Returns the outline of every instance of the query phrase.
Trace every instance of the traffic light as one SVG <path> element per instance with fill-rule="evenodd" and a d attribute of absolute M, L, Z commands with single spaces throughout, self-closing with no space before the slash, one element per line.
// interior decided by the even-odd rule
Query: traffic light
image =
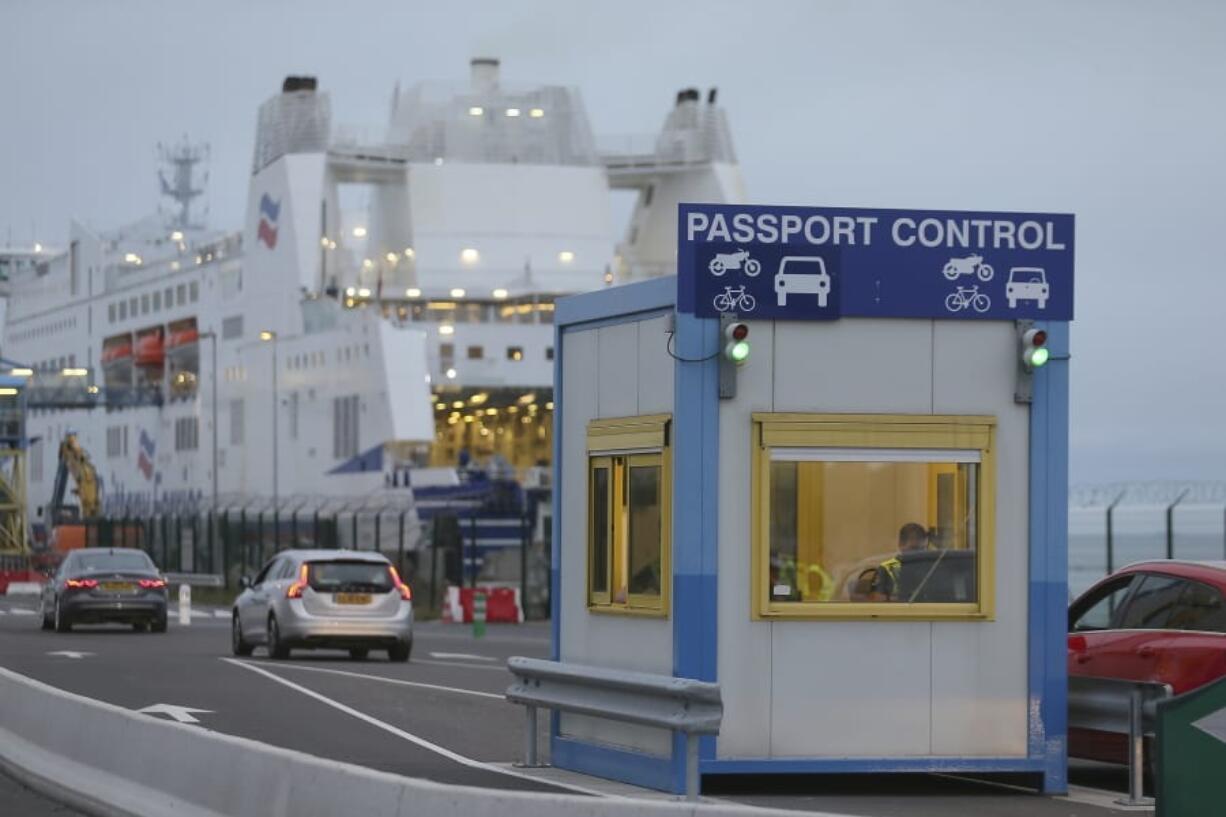
<path fill-rule="evenodd" d="M 725 359 L 737 365 L 743 365 L 748 359 L 750 352 L 750 344 L 748 340 L 749 329 L 748 325 L 742 322 L 728 322 L 723 329 L 725 343 L 723 351 Z"/>
<path fill-rule="evenodd" d="M 1023 364 L 1027 369 L 1032 370 L 1042 367 L 1049 360 L 1050 352 L 1046 346 L 1047 332 L 1041 329 L 1029 328 L 1022 333 L 1022 340 L 1021 359 Z"/>
<path fill-rule="evenodd" d="M 736 396 L 737 386 L 737 370 L 746 363 L 750 355 L 749 328 L 747 324 L 737 320 L 732 314 L 725 314 L 720 317 L 721 348 L 719 358 L 719 397 L 727 400 Z"/>
<path fill-rule="evenodd" d="M 1035 371 L 1043 367 L 1050 360 L 1050 351 L 1047 346 L 1048 334 L 1045 330 L 1036 328 L 1033 321 L 1024 320 L 1015 322 L 1019 345 L 1016 368 L 1015 403 L 1031 403 L 1033 399 L 1033 383 Z"/>

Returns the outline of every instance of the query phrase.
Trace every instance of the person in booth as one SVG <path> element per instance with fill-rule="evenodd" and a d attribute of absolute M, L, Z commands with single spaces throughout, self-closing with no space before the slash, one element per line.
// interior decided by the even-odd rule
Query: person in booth
<path fill-rule="evenodd" d="M 928 547 L 929 537 L 927 530 L 920 524 L 909 521 L 900 528 L 898 539 L 899 553 L 879 564 L 872 582 L 871 594 L 875 600 L 899 601 L 899 583 L 902 565 L 901 558 L 902 554 L 924 550 Z"/>

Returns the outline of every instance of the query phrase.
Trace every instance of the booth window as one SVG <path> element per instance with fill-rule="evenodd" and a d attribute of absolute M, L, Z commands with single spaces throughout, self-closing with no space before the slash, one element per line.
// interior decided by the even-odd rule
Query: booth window
<path fill-rule="evenodd" d="M 993 417 L 942 416 L 754 414 L 754 522 L 754 617 L 985 618 L 993 614 L 994 485 Z"/>
<path fill-rule="evenodd" d="M 593 610 L 667 616 L 670 578 L 671 478 L 669 438 L 670 418 L 666 414 L 592 421 L 588 428 L 588 603 Z"/>

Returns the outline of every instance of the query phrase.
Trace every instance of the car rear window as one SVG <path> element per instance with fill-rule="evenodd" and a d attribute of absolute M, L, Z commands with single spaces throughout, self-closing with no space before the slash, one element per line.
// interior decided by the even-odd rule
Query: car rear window
<path fill-rule="evenodd" d="M 309 563 L 308 581 L 312 589 L 321 592 L 333 592 L 355 590 L 362 590 L 374 592 L 390 591 L 393 586 L 388 564 L 376 562 L 335 560 L 337 561 L 318 561 Z"/>
<path fill-rule="evenodd" d="M 146 555 L 139 553 L 109 553 L 87 554 L 79 553 L 70 568 L 83 573 L 94 572 L 117 571 L 150 571 L 156 569 Z"/>

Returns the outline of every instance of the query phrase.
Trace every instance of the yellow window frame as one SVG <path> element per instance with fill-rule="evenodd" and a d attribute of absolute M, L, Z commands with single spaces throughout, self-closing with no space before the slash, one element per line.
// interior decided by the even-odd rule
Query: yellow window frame
<path fill-rule="evenodd" d="M 991 620 L 995 614 L 995 520 L 996 470 L 994 441 L 996 418 L 977 415 L 900 415 L 756 413 L 752 414 L 751 514 L 751 615 L 752 619 Z M 976 603 L 822 602 L 779 602 L 772 599 L 767 587 L 770 577 L 770 465 L 772 448 L 826 448 L 947 449 L 978 451 L 976 532 L 978 593 Z"/>
<path fill-rule="evenodd" d="M 658 414 L 633 417 L 595 420 L 588 424 L 587 511 L 587 559 L 586 572 L 588 609 L 592 612 L 667 618 L 670 610 L 671 580 L 672 472 L 669 439 L 670 414 Z M 624 599 L 616 599 L 616 590 L 623 582 L 629 589 L 629 474 L 632 467 L 659 467 L 660 515 L 660 591 L 658 595 L 627 592 Z M 600 469 L 608 469 L 604 500 L 607 508 L 605 584 L 604 590 L 594 587 L 596 524 L 595 472 Z"/>

